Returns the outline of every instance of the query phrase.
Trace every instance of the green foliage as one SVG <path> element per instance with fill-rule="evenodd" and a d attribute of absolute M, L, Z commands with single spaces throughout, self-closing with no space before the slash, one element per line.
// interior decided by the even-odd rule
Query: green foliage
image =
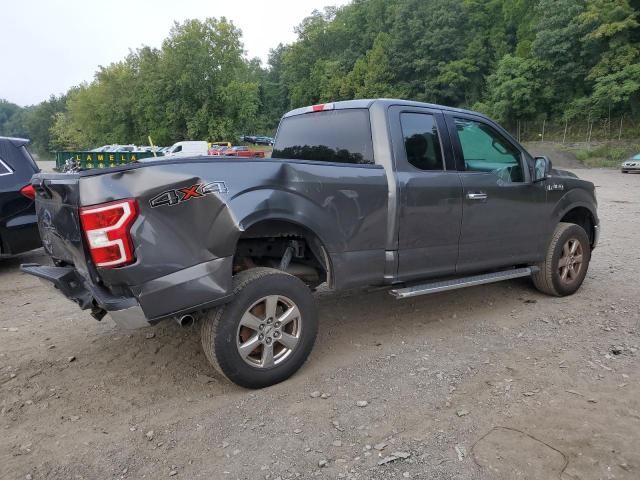
<path fill-rule="evenodd" d="M 85 149 L 87 144 L 83 144 L 84 140 L 81 132 L 71 122 L 67 114 L 60 112 L 54 115 L 53 123 L 50 129 L 50 143 L 49 145 L 52 151 L 73 150 L 79 150 L 84 147 Z"/>
<path fill-rule="evenodd" d="M 349 4 L 314 12 L 296 27 L 297 41 L 272 48 L 267 65 L 245 57 L 239 29 L 224 18 L 177 22 L 159 49 L 144 47 L 132 52 L 121 61 L 100 68 L 93 81 L 70 90 L 67 94 L 25 109 L 0 100 L 0 134 L 28 135 L 39 150 L 66 146 L 76 148 L 91 147 L 108 143 L 146 143 L 149 134 L 157 144 L 169 144 L 182 139 L 233 140 L 239 133 L 273 134 L 281 115 L 289 109 L 321 102 L 374 97 L 398 97 L 477 109 L 513 126 L 516 122 L 560 118 L 583 125 L 600 118 L 640 117 L 640 0 L 354 0 Z"/>
<path fill-rule="evenodd" d="M 31 147 L 37 154 L 44 154 L 49 150 L 50 136 L 50 129 L 54 122 L 54 117 L 56 113 L 64 111 L 66 104 L 66 96 L 57 97 L 51 96 L 49 100 L 42 102 L 39 105 L 22 108 L 16 105 L 0 99 L 0 135 L 8 136 L 29 138 L 31 141 Z"/>
<path fill-rule="evenodd" d="M 640 25 L 638 21 L 638 11 L 631 6 L 628 0 L 591 0 L 586 9 L 580 16 L 578 20 L 587 32 L 583 39 L 585 50 L 593 54 L 598 60 L 592 67 L 587 78 L 594 83 L 591 101 L 598 111 L 603 112 L 613 108 L 618 110 L 628 105 L 636 116 L 640 111 Z"/>
<path fill-rule="evenodd" d="M 554 105 L 549 106 L 560 112 L 576 95 L 581 95 L 585 89 L 585 77 L 588 71 L 587 59 L 582 57 L 582 39 L 586 32 L 578 18 L 586 9 L 585 0 L 540 0 L 535 8 L 537 20 L 534 28 L 536 33 L 531 49 L 534 58 L 544 63 L 549 67 L 544 79 L 545 82 L 550 82 L 553 87 L 554 97 Z"/>
<path fill-rule="evenodd" d="M 160 50 L 144 48 L 130 54 L 125 60 L 100 68 L 91 84 L 82 85 L 68 96 L 66 114 L 56 118 L 52 146 L 72 145 L 77 149 L 112 143 L 133 143 L 146 144 L 149 134 L 157 144 L 169 144 L 186 139 L 201 139 L 218 140 L 233 139 L 238 132 L 256 123 L 259 106 L 259 84 L 257 76 L 262 73 L 261 69 L 244 58 L 239 30 L 223 18 L 219 20 L 211 18 L 204 21 L 190 20 L 175 24 Z"/>
<path fill-rule="evenodd" d="M 388 33 L 381 32 L 375 39 L 372 47 L 364 56 L 357 60 L 352 70 L 346 78 L 334 77 L 334 85 L 339 94 L 335 95 L 326 95 L 323 100 L 328 101 L 337 98 L 345 99 L 358 98 L 391 98 L 405 96 L 401 88 L 395 86 L 395 80 L 390 57 L 389 48 L 391 37 Z"/>
<path fill-rule="evenodd" d="M 0 134 L 7 135 L 11 129 L 10 122 L 12 118 L 22 109 L 17 105 L 2 99 L 0 99 Z"/>
<path fill-rule="evenodd" d="M 498 119 L 505 122 L 509 122 L 515 119 L 526 119 L 535 117 L 553 93 L 545 79 L 547 71 L 547 67 L 543 65 L 537 60 L 518 57 L 507 54 L 499 62 L 495 73 L 489 76 L 489 87 L 488 98 L 489 112 Z"/>
<path fill-rule="evenodd" d="M 574 151 L 577 159 L 586 166 L 593 167 L 619 167 L 621 162 L 640 150 L 640 145 L 630 146 L 619 146 L 607 143 L 591 148 L 582 148 Z"/>

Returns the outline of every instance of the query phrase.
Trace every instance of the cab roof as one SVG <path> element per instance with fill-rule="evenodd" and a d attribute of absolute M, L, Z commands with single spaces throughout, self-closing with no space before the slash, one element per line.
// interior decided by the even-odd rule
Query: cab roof
<path fill-rule="evenodd" d="M 421 107 L 453 112 L 471 114 L 487 118 L 486 116 L 478 112 L 435 104 L 399 99 L 393 99 L 381 98 L 379 99 L 363 99 L 343 101 L 314 105 L 300 108 L 292 110 L 286 113 L 283 118 L 315 112 L 332 110 L 353 109 L 369 109 L 375 104 L 385 107 L 394 106 Z"/>

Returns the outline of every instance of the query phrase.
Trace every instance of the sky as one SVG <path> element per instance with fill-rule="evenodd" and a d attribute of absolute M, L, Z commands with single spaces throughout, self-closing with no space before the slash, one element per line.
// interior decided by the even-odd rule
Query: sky
<path fill-rule="evenodd" d="M 245 49 L 249 57 L 259 57 L 266 63 L 269 50 L 281 43 L 290 43 L 295 40 L 294 27 L 315 9 L 321 10 L 326 6 L 347 4 L 347 0 L 112 0 L 0 0 L 0 10 L 3 19 L 0 31 L 0 98 L 24 106 L 39 103 L 53 94 L 58 95 L 84 81 L 91 81 L 98 67 L 123 59 L 130 50 L 143 46 L 160 47 L 174 22 L 191 18 L 226 17 L 242 30 Z"/>

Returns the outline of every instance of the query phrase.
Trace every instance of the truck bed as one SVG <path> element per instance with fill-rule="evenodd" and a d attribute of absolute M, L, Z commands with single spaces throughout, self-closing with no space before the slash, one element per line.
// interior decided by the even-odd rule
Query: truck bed
<path fill-rule="evenodd" d="M 283 219 L 290 219 L 317 233 L 329 255 L 348 258 L 352 274 L 343 276 L 339 266 L 346 263 L 335 261 L 336 274 L 355 283 L 383 277 L 386 218 L 387 185 L 384 170 L 377 166 L 348 165 L 337 167 L 307 161 L 194 157 L 189 159 L 162 160 L 67 174 L 41 173 L 34 176 L 33 184 L 37 192 L 36 208 L 45 249 L 59 266 L 75 268 L 88 290 L 98 287 L 108 294 L 135 298 L 151 322 L 186 311 L 226 301 L 230 293 L 233 256 L 238 239 L 245 230 L 276 213 Z M 135 247 L 135 263 L 118 268 L 99 268 L 92 263 L 79 219 L 80 208 L 112 202 L 124 199 L 136 199 L 139 213 L 130 231 Z"/>

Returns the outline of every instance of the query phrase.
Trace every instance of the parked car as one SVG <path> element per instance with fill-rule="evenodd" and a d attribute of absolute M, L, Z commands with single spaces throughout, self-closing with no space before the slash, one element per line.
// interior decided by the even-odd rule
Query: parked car
<path fill-rule="evenodd" d="M 622 163 L 621 168 L 622 173 L 627 173 L 636 171 L 640 171 L 640 152 Z"/>
<path fill-rule="evenodd" d="M 272 137 L 260 136 L 255 138 L 255 144 L 260 145 L 272 145 L 274 144 L 274 140 Z"/>
<path fill-rule="evenodd" d="M 231 142 L 221 141 L 223 142 L 214 142 L 210 143 L 209 148 L 212 148 L 225 147 L 229 148 L 233 146 Z"/>
<path fill-rule="evenodd" d="M 264 151 L 256 150 L 252 150 L 248 147 L 244 146 L 235 146 L 224 151 L 223 155 L 227 156 L 248 158 L 253 157 L 260 158 L 264 158 Z"/>
<path fill-rule="evenodd" d="M 119 145 L 115 151 L 118 152 L 132 152 L 137 150 L 137 148 L 135 145 L 131 144 L 127 145 Z"/>
<path fill-rule="evenodd" d="M 17 254 L 40 247 L 41 243 L 36 216 L 34 199 L 35 193 L 31 184 L 31 178 L 39 169 L 27 149 L 29 140 L 16 138 L 0 137 L 0 256 Z"/>
<path fill-rule="evenodd" d="M 209 148 L 207 141 L 182 141 L 174 144 L 165 152 L 164 157 L 177 157 L 200 156 L 207 156 Z"/>
<path fill-rule="evenodd" d="M 212 146 L 208 151 L 208 155 L 213 156 L 225 156 L 227 151 L 231 148 L 227 146 Z"/>
<path fill-rule="evenodd" d="M 272 159 L 169 160 L 61 175 L 42 173 L 34 176 L 37 211 L 46 250 L 57 266 L 22 265 L 22 271 L 52 282 L 57 289 L 99 320 L 108 313 L 122 327 L 143 327 L 171 317 L 183 324 L 201 319 L 203 352 L 214 367 L 238 384 L 255 389 L 283 381 L 299 369 L 313 348 L 319 318 L 311 291 L 324 283 L 334 291 L 367 286 L 387 286 L 397 299 L 528 276 L 540 291 L 555 296 L 573 295 L 583 283 L 600 232 L 594 184 L 565 171 L 555 170 L 546 157 L 533 157 L 498 124 L 475 112 L 415 102 L 388 99 L 348 101 L 293 110 L 281 119 Z"/>

